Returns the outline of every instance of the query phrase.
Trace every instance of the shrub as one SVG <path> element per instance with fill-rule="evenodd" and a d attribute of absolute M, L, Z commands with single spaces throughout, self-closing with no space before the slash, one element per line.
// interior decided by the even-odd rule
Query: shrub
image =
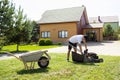
<path fill-rule="evenodd" d="M 45 45 L 52 45 L 52 41 L 50 39 L 46 39 L 48 40 L 45 40 Z"/>
<path fill-rule="evenodd" d="M 39 47 L 40 45 L 43 46 L 48 45 L 52 45 L 53 44 L 51 40 L 49 39 L 41 39 L 39 42 Z"/>
<path fill-rule="evenodd" d="M 2 49 L 6 42 L 6 37 L 0 37 L 0 51 Z"/>
<path fill-rule="evenodd" d="M 62 43 L 60 42 L 56 43 L 59 45 L 62 45 Z"/>
<path fill-rule="evenodd" d="M 113 35 L 113 40 L 118 40 L 119 35 L 117 35 L 119 34 L 115 32 Z"/>
<path fill-rule="evenodd" d="M 120 33 L 118 36 L 118 40 L 120 40 Z"/>
<path fill-rule="evenodd" d="M 41 46 L 45 45 L 45 40 L 43 39 L 39 41 L 39 47 L 41 44 Z"/>

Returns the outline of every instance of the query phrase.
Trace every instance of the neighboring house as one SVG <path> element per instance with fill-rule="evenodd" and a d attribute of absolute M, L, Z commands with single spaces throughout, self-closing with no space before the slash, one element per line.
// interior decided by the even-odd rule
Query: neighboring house
<path fill-rule="evenodd" d="M 97 17 L 90 17 L 89 19 L 89 23 L 104 23 L 104 27 L 109 24 L 110 24 L 114 31 L 117 31 L 119 28 L 119 20 L 118 16 L 99 16 Z"/>
<path fill-rule="evenodd" d="M 61 42 L 66 43 L 69 38 L 74 35 L 81 34 L 87 35 L 88 36 L 87 39 L 89 41 L 102 41 L 103 39 L 103 25 L 105 24 L 101 23 L 93 23 L 89 22 L 87 15 L 86 9 L 83 5 L 82 7 L 76 7 L 60 9 L 53 10 L 49 10 L 43 13 L 42 18 L 38 22 L 40 26 L 40 38 L 48 38 L 52 40 L 54 42 Z"/>

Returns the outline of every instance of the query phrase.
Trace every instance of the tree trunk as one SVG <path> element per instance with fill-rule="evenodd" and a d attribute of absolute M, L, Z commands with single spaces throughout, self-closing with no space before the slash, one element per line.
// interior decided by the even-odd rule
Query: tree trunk
<path fill-rule="evenodd" d="M 19 44 L 17 42 L 17 53 L 19 50 Z"/>

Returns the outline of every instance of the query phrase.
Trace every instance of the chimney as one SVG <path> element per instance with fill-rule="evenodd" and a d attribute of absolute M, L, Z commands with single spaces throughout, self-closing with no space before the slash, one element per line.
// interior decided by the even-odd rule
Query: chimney
<path fill-rule="evenodd" d="M 100 16 L 98 16 L 98 20 L 101 24 L 102 22 Z"/>
<path fill-rule="evenodd" d="M 82 7 L 85 7 L 83 4 Z"/>
<path fill-rule="evenodd" d="M 98 16 L 98 21 L 100 21 L 100 16 Z"/>

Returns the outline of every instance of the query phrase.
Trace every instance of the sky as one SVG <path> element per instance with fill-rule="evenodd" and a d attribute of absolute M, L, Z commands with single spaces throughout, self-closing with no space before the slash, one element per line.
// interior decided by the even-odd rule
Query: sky
<path fill-rule="evenodd" d="M 9 0 L 12 1 L 14 3 L 16 8 L 17 8 L 17 10 L 20 5 L 21 7 L 24 11 L 24 15 L 25 13 L 29 19 L 37 21 L 38 19 L 39 21 L 43 13 L 47 10 L 59 9 L 66 8 L 75 7 L 79 7 L 83 5 L 86 7 L 88 17 L 106 16 L 118 16 L 120 20 L 120 0 Z"/>

